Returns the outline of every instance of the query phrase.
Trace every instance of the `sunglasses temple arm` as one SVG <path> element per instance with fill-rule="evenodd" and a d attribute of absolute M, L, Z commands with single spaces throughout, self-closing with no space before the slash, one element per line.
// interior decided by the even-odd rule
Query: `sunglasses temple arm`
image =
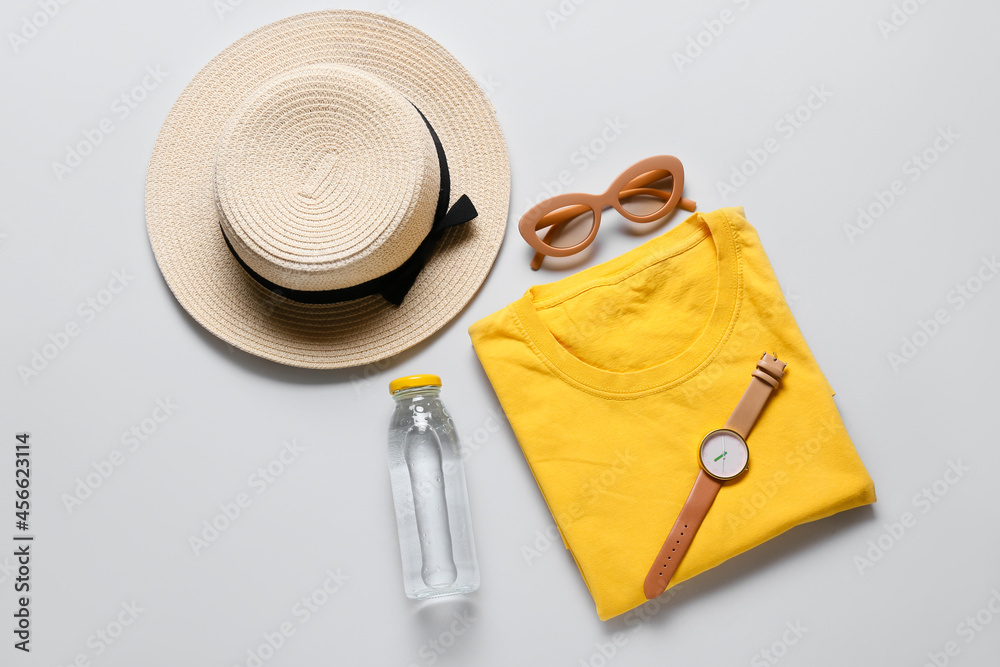
<path fill-rule="evenodd" d="M 535 225 L 536 231 L 549 227 L 543 239 L 543 243 L 551 246 L 551 242 L 565 223 L 590 210 L 589 206 L 583 205 L 577 205 L 564 208 L 541 217 Z M 544 258 L 544 254 L 540 252 L 536 252 L 531 261 L 530 265 L 533 270 L 538 270 L 540 267 Z"/>
<path fill-rule="evenodd" d="M 641 187 L 632 187 L 632 182 L 620 194 L 621 198 L 626 198 L 638 195 L 647 195 L 661 197 L 665 195 L 667 199 L 671 196 L 671 192 L 667 191 L 652 189 Z M 696 202 L 682 197 L 678 202 L 677 206 L 687 211 L 692 212 L 696 210 Z"/>
<path fill-rule="evenodd" d="M 640 188 L 655 182 L 667 176 L 669 172 L 662 170 L 654 170 L 638 176 L 626 184 L 623 190 L 636 188 Z"/>
<path fill-rule="evenodd" d="M 535 225 L 535 230 L 540 230 L 546 227 L 554 227 L 559 225 L 591 210 L 589 206 L 582 205 L 569 206 L 547 214 L 541 217 Z"/>
<path fill-rule="evenodd" d="M 540 252 L 536 252 L 532 259 L 530 263 L 530 268 L 535 271 L 539 270 L 544 259 L 544 255 Z"/>
<path fill-rule="evenodd" d="M 624 190 L 638 189 L 655 182 L 667 176 L 669 172 L 665 170 L 654 170 L 641 175 L 632 180 L 625 186 Z M 696 210 L 696 202 L 682 197 L 677 206 L 687 211 L 692 212 Z M 623 192 L 624 197 L 628 193 Z"/>
<path fill-rule="evenodd" d="M 551 242 L 558 233 L 559 230 L 566 221 L 564 220 L 550 225 L 548 230 L 543 239 L 543 243 L 547 245 L 551 245 Z M 536 252 L 530 263 L 530 267 L 536 271 L 540 268 L 545 256 L 542 252 Z"/>

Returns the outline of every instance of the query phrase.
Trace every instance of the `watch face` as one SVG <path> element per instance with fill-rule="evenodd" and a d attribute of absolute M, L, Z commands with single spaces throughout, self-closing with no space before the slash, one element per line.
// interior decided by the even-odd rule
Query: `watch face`
<path fill-rule="evenodd" d="M 727 480 L 736 477 L 746 469 L 748 462 L 748 448 L 746 443 L 740 435 L 733 431 L 725 429 L 720 429 L 710 433 L 703 439 L 700 449 L 700 462 L 706 473 L 719 480 Z"/>

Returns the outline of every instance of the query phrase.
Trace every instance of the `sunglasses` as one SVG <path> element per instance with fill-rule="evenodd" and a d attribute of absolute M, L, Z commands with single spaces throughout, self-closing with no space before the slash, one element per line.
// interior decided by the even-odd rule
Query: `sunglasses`
<path fill-rule="evenodd" d="M 519 223 L 519 230 L 523 238 L 536 252 L 530 264 L 533 270 L 539 269 L 545 256 L 564 257 L 579 253 L 590 245 L 596 237 L 600 224 L 601 214 L 604 209 L 612 207 L 628 220 L 638 223 L 647 223 L 662 219 L 678 207 L 688 211 L 696 210 L 696 203 L 682 197 L 684 178 L 683 166 L 675 156 L 661 155 L 640 160 L 620 174 L 603 194 L 569 193 L 550 198 L 534 206 L 523 215 Z"/>

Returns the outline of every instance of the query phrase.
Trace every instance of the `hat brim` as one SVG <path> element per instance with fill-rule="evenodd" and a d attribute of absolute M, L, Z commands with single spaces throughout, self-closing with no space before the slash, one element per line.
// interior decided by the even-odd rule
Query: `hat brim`
<path fill-rule="evenodd" d="M 219 338 L 254 355 L 292 366 L 321 369 L 357 366 L 388 358 L 422 341 L 455 317 L 476 293 L 493 265 L 506 229 L 510 192 L 510 171 L 506 145 L 492 105 L 471 74 L 441 46 L 416 28 L 391 18 L 361 11 L 339 10 L 303 14 L 264 26 L 235 42 L 203 68 L 186 87 L 167 116 L 154 147 L 146 179 L 146 221 L 152 247 L 163 276 L 177 300 L 194 319 Z M 315 63 L 341 63 L 372 73 L 391 83 L 425 114 L 440 139 L 448 159 L 452 203 L 466 193 L 479 211 L 476 219 L 448 230 L 401 306 L 393 306 L 379 296 L 326 305 L 301 304 L 276 295 L 248 278 L 223 241 L 213 194 L 213 169 L 216 147 L 227 120 L 240 102 L 263 82 L 294 67 Z"/>

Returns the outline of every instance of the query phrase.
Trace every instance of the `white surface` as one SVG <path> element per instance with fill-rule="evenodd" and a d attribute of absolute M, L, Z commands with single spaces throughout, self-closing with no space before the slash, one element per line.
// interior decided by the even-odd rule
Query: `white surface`
<path fill-rule="evenodd" d="M 788 665 L 922 665 L 954 640 L 949 665 L 995 665 L 1000 654 L 1000 618 L 976 632 L 963 623 L 1000 591 L 1000 490 L 992 473 L 1000 463 L 996 429 L 1000 281 L 987 282 L 970 302 L 951 292 L 1000 249 L 995 209 L 1000 5 L 984 2 L 906 4 L 917 12 L 885 39 L 877 23 L 892 16 L 893 3 L 711 2 L 659 3 L 561 2 L 567 20 L 549 26 L 560 2 L 449 3 L 431 0 L 348 3 L 408 20 L 441 42 L 488 86 L 509 142 L 514 181 L 509 232 L 491 277 L 461 316 L 433 339 L 385 364 L 338 373 L 288 369 L 232 350 L 187 319 L 159 275 L 146 236 L 143 211 L 144 171 L 160 124 L 187 81 L 214 55 L 253 27 L 299 12 L 330 7 L 314 0 L 70 2 L 15 53 L 9 37 L 40 5 L 16 0 L 2 8 L 3 145 L 0 268 L 4 312 L 0 382 L 0 443 L 6 448 L 20 429 L 33 433 L 33 653 L 12 650 L 12 558 L 0 556 L 0 664 L 68 665 L 81 654 L 94 665 L 248 664 L 248 652 L 287 621 L 296 631 L 264 665 L 521 665 L 772 664 L 759 651 L 774 647 Z M 657 153 L 678 155 L 686 168 L 686 193 L 703 211 L 738 203 L 756 228 L 812 350 L 838 393 L 838 405 L 880 495 L 877 505 L 802 526 L 686 584 L 661 607 L 602 624 L 569 554 L 547 537 L 552 521 L 508 427 L 494 428 L 498 405 L 468 341 L 467 326 L 564 271 L 532 272 L 515 221 L 563 170 L 572 190 L 600 191 L 632 161 Z M 477 595 L 442 605 L 413 604 L 403 596 L 385 453 L 389 378 L 413 372 L 436 372 L 445 379 L 443 398 L 476 451 L 466 465 L 483 583 Z M 210 547 L 195 557 L 187 539 L 241 492 L 253 502 Z M 611 258 L 648 238 L 609 216 L 584 266 Z M 59 182 L 50 165 L 106 117 L 115 128 L 78 168 Z M 23 383 L 16 369 L 71 321 L 81 330 L 38 377 Z M 61 498 L 116 449 L 125 462 L 71 515 Z M 843 229 L 896 178 L 906 186 L 888 211 L 851 244 Z M 725 202 L 716 184 L 771 137 L 779 150 Z M 940 308 L 948 320 L 912 360 L 894 371 L 886 358 Z M 8 554 L 13 527 L 13 457 L 3 453 L 0 468 L 0 554 Z M 679 71 L 673 56 L 726 8 L 732 20 L 694 62 Z M 907 511 L 916 519 L 880 560 L 860 575 L 854 561 Z M 959 137 L 915 183 L 903 165 L 949 126 Z M 134 453 L 119 439 L 169 397 L 178 407 Z M 93 635 L 134 600 L 144 611 L 100 656 Z M 338 570 L 350 578 L 306 621 L 292 607 Z M 147 65 L 168 74 L 126 118 L 115 100 L 141 82 Z M 251 476 L 277 456 L 288 439 L 305 448 L 270 486 Z M 91 322 L 82 301 L 98 296 L 118 269 L 134 277 Z M 792 133 L 780 119 L 806 102 L 813 86 L 833 93 Z M 914 496 L 944 477 L 950 460 L 971 468 L 934 503 Z M 614 140 L 592 161 L 578 150 L 603 134 Z"/>

